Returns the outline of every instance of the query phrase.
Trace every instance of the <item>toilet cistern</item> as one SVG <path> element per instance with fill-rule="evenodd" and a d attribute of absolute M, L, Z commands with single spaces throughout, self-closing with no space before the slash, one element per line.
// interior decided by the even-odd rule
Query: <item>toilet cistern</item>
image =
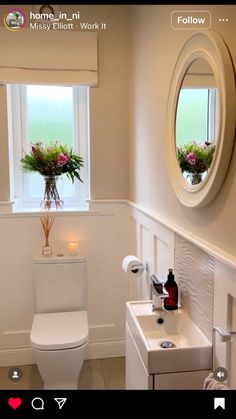
<path fill-rule="evenodd" d="M 157 275 L 153 275 L 148 278 L 150 278 L 152 295 L 153 310 L 164 310 L 164 299 L 168 297 L 170 295 L 169 294 L 164 285 L 164 281 L 162 281 Z"/>
<path fill-rule="evenodd" d="M 88 321 L 86 308 L 87 304 L 87 277 L 86 260 L 81 257 L 66 257 L 34 258 L 34 287 L 35 313 L 33 319 L 30 337 L 33 355 L 43 381 L 44 389 L 78 389 L 78 379 L 85 357 L 88 344 Z"/>

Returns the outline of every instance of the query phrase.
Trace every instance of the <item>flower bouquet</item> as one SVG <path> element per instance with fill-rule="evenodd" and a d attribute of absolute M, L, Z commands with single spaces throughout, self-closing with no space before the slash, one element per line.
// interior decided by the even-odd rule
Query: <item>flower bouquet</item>
<path fill-rule="evenodd" d="M 183 145 L 177 146 L 177 156 L 178 160 L 182 173 L 186 171 L 190 179 L 192 184 L 196 184 L 202 182 L 202 174 L 207 171 L 210 167 L 212 162 L 215 150 L 215 143 L 207 143 L 209 142 L 202 143 L 198 143 L 194 140 Z"/>
<path fill-rule="evenodd" d="M 60 198 L 57 190 L 56 181 L 57 177 L 66 174 L 69 179 L 74 183 L 75 178 L 82 182 L 79 172 L 80 168 L 83 167 L 83 158 L 73 152 L 73 150 L 64 145 L 57 142 L 57 141 L 48 145 L 44 145 L 41 141 L 31 145 L 31 151 L 21 159 L 22 169 L 27 172 L 37 172 L 43 176 L 45 180 L 45 190 L 43 204 L 44 209 L 50 210 L 54 203 L 56 208 L 57 209 L 63 206 L 63 202 Z"/>

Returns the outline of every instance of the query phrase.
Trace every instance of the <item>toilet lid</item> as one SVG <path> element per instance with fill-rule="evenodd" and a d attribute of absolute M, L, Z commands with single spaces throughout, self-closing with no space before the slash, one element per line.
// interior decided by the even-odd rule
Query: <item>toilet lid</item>
<path fill-rule="evenodd" d="M 87 311 L 77 311 L 75 312 L 43 313 L 35 315 L 33 321 L 30 339 L 31 339 L 31 343 L 34 348 L 44 350 L 63 349 L 67 349 L 81 346 L 88 341 L 88 328 Z"/>

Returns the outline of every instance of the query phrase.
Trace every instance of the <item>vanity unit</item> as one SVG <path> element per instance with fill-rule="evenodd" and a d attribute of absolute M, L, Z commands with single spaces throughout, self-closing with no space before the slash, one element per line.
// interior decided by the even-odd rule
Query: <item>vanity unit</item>
<path fill-rule="evenodd" d="M 126 389 L 202 389 L 204 380 L 212 369 L 212 345 L 183 309 L 179 309 L 175 311 L 153 311 L 151 301 L 126 302 Z"/>

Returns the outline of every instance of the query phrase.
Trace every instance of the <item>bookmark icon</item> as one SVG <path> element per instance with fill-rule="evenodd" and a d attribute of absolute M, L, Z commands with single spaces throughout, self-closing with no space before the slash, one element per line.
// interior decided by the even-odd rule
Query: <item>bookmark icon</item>
<path fill-rule="evenodd" d="M 61 410 L 63 406 L 67 400 L 67 398 L 54 398 L 54 399 L 58 404 L 59 409 Z"/>
<path fill-rule="evenodd" d="M 219 407 L 223 409 L 224 411 L 225 409 L 225 398 L 214 398 L 214 410 L 215 410 Z"/>

